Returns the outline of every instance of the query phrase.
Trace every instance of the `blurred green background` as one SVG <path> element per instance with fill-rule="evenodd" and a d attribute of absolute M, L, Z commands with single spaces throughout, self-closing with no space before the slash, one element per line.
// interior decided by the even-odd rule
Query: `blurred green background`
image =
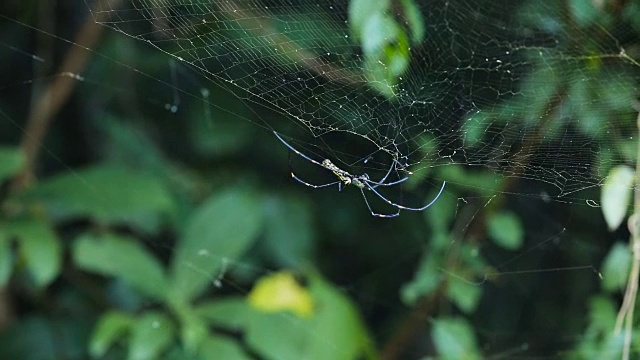
<path fill-rule="evenodd" d="M 279 94 L 326 93 L 351 105 L 340 111 L 307 101 L 307 96 L 268 102 L 212 76 L 233 66 L 238 74 L 252 74 L 258 59 L 229 56 L 207 66 L 208 75 L 141 41 L 94 22 L 89 7 L 102 22 L 133 34 L 152 34 L 153 27 L 143 17 L 167 21 L 167 28 L 190 26 L 174 19 L 193 19 L 198 6 L 222 28 L 224 13 L 206 2 L 142 1 L 97 4 L 78 0 L 5 2 L 0 5 L 0 224 L 0 359 L 617 359 L 622 353 L 624 332 L 613 331 L 632 260 L 626 226 L 609 231 L 600 207 L 600 189 L 611 169 L 620 164 L 635 167 L 640 66 L 640 0 L 454 1 L 227 1 L 280 30 L 300 49 L 343 51 L 335 61 L 364 79 L 356 102 L 347 101 L 352 89 L 298 70 L 276 57 L 262 64 L 265 76 L 308 76 L 304 92 L 294 80 L 285 82 Z M 436 203 L 423 212 L 404 211 L 395 219 L 374 218 L 355 187 L 312 189 L 290 179 L 291 169 L 312 184 L 335 181 L 334 175 L 288 152 L 271 131 L 282 132 L 294 147 L 318 160 L 335 155 L 351 173 L 385 174 L 391 158 L 373 150 L 370 143 L 353 134 L 338 131 L 319 140 L 311 136 L 331 127 L 364 135 L 398 131 L 406 142 L 399 144 L 416 174 L 384 195 L 413 207 L 431 200 L 444 179 L 449 183 Z M 615 198 L 621 222 L 626 215 L 631 175 L 620 181 L 622 198 Z M 387 213 L 396 210 L 367 193 L 374 211 Z M 346 31 L 353 41 L 347 50 L 330 41 Z M 177 42 L 156 40 L 163 51 L 179 54 Z M 425 107 L 400 106 L 418 94 Z M 290 115 L 297 111 L 312 116 L 305 125 Z M 640 337 L 633 336 L 631 359 L 638 355 Z M 255 33 L 235 31 L 240 40 Z M 398 130 L 391 116 L 403 117 Z M 486 55 L 501 63 L 483 63 Z M 296 19 L 306 26 L 290 27 Z"/>

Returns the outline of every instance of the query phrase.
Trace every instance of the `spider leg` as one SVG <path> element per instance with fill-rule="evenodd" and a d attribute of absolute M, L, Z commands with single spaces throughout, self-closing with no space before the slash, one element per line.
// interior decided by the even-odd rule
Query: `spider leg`
<path fill-rule="evenodd" d="M 381 199 L 389 204 L 398 208 L 398 209 L 402 209 L 412 211 L 421 211 L 426 209 L 435 203 L 442 193 L 446 184 L 444 180 L 442 186 L 437 195 L 427 204 L 422 207 L 418 208 L 414 208 L 408 207 L 394 203 L 386 198 L 381 194 L 372 186 L 368 182 L 364 182 L 368 189 L 372 191 L 375 194 Z"/>
<path fill-rule="evenodd" d="M 292 172 L 291 171 L 291 175 L 293 179 L 302 184 L 315 189 L 327 187 L 338 184 L 339 189 L 340 191 L 342 187 L 342 183 L 340 180 L 325 184 L 317 185 L 311 184 L 303 180 L 297 176 Z"/>
<path fill-rule="evenodd" d="M 398 184 L 408 180 L 408 176 L 390 183 L 385 183 L 385 181 L 391 173 L 394 168 L 394 164 L 399 163 L 398 161 L 394 159 L 391 164 L 388 171 L 387 172 L 383 178 L 377 181 L 371 180 L 368 175 L 367 173 L 363 174 L 363 177 L 366 177 L 366 181 L 367 181 L 375 185 L 371 187 L 375 188 L 379 186 L 390 186 Z"/>
<path fill-rule="evenodd" d="M 401 179 L 388 183 L 378 182 L 371 180 L 367 177 L 359 180 L 361 180 L 368 183 L 376 185 L 370 187 L 375 188 L 379 186 L 390 186 L 399 184 L 409 179 L 409 177 L 405 177 Z"/>
<path fill-rule="evenodd" d="M 372 216 L 384 218 L 393 218 L 399 216 L 400 212 L 400 208 L 399 207 L 397 212 L 392 214 L 383 214 L 375 213 L 370 206 L 370 205 L 364 192 L 363 188 L 360 188 L 361 193 L 365 203 L 369 210 Z"/>
<path fill-rule="evenodd" d="M 273 131 L 274 135 L 288 148 L 299 156 L 321 167 L 326 168 L 323 164 L 313 159 L 302 153 L 296 149 L 291 145 L 284 140 L 276 131 Z"/>

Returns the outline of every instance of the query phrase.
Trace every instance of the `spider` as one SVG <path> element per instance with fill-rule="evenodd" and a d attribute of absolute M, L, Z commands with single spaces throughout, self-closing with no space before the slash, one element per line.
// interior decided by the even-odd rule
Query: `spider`
<path fill-rule="evenodd" d="M 361 175 L 353 175 L 346 171 L 339 168 L 328 159 L 326 159 L 321 162 L 317 161 L 302 153 L 288 143 L 275 131 L 273 131 L 274 135 L 288 148 L 296 154 L 312 163 L 330 171 L 339 179 L 330 183 L 318 185 L 311 184 L 303 180 L 291 172 L 292 178 L 302 184 L 315 189 L 337 185 L 340 192 L 343 185 L 353 185 L 359 189 L 366 205 L 373 216 L 385 218 L 392 218 L 398 216 L 401 210 L 417 211 L 421 211 L 426 209 L 435 203 L 442 193 L 446 185 L 446 181 L 444 181 L 437 195 L 427 204 L 418 208 L 407 207 L 393 202 L 389 200 L 375 189 L 380 186 L 393 186 L 405 182 L 410 177 L 405 177 L 395 181 L 384 183 L 392 171 L 394 166 L 394 161 L 385 176 L 380 181 L 374 181 L 365 173 Z M 371 191 L 379 198 L 398 209 L 397 213 L 387 214 L 380 214 L 373 211 L 368 201 L 364 191 L 366 189 Z"/>

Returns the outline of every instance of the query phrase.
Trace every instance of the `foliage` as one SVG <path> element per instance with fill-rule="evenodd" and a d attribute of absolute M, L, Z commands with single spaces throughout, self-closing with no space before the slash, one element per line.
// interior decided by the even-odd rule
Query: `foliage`
<path fill-rule="evenodd" d="M 400 102 L 409 75 L 413 84 L 430 84 L 426 98 L 445 104 L 438 129 L 460 129 L 461 139 L 422 133 L 408 154 L 427 160 L 440 153 L 442 162 L 416 169 L 397 197 L 432 199 L 436 190 L 432 184 L 447 180 L 446 192 L 426 212 L 407 212 L 392 220 L 373 218 L 352 188 L 315 190 L 290 181 L 288 165 L 315 181 L 327 174 L 299 159 L 292 160 L 271 132 L 293 121 L 223 81 L 212 81 L 162 53 L 120 33 L 106 32 L 80 82 L 40 144 L 35 182 L 20 184 L 30 164 L 18 143 L 29 136 L 30 96 L 35 104 L 50 79 L 22 65 L 0 68 L 0 115 L 9 120 L 0 122 L 0 309 L 8 308 L 12 321 L 0 318 L 0 359 L 378 359 L 470 359 L 538 356 L 579 359 L 619 358 L 624 336 L 615 333 L 616 315 L 633 260 L 623 221 L 627 218 L 636 163 L 633 102 L 638 98 L 637 67 L 629 54 L 609 61 L 610 49 L 640 47 L 640 4 L 636 0 L 603 7 L 592 1 L 546 1 L 496 2 L 486 8 L 467 0 L 454 0 L 430 9 L 418 0 L 386 1 L 350 0 L 348 8 L 348 30 L 368 88 L 374 105 Z M 585 178 L 607 178 L 582 194 L 556 194 L 549 202 L 554 183 L 533 184 L 527 166 L 553 150 L 570 165 L 577 149 L 563 142 L 568 132 L 576 142 L 603 145 L 579 157 Z M 339 49 L 330 42 L 337 25 L 305 1 L 304 15 L 281 6 L 273 12 L 274 30 L 290 31 L 291 41 L 305 49 Z M 39 35 L 63 53 L 71 50 L 67 43 L 9 20 L 2 29 L 23 35 L 2 50 L 9 64 L 25 64 L 24 53 L 41 54 L 42 48 L 31 48 Z M 506 85 L 489 64 L 465 64 L 455 61 L 478 49 L 466 46 L 479 39 L 494 52 L 520 50 L 510 58 L 518 83 Z M 496 154 L 495 167 L 456 163 L 445 155 L 460 142 L 469 153 L 512 154 L 523 160 L 515 166 Z M 453 75 L 460 83 L 479 85 L 463 97 L 475 111 L 460 112 L 458 90 L 447 89 L 436 77 Z M 467 9 L 440 34 L 433 18 Z M 499 10 L 512 16 L 514 22 L 482 29 Z M 293 71 L 275 49 L 268 71 Z M 336 155 L 340 151 L 299 141 L 312 155 Z M 8 18 L 36 21 L 38 14 L 17 7 Z M 269 40 L 241 31 L 222 35 L 246 38 L 248 45 Z M 521 133 L 522 142 L 502 142 L 501 132 Z M 377 170 L 370 160 L 357 158 L 351 165 Z M 576 200 L 600 197 L 600 210 Z M 349 155 L 367 151 L 363 144 L 353 143 Z M 65 20 L 64 38 L 79 30 Z M 287 27 L 288 16 L 301 16 L 305 21 Z M 354 108 L 332 109 L 346 119 Z M 85 2 L 69 2 L 70 9 L 85 9 Z M 639 333 L 634 327 L 633 348 L 640 347 Z M 322 109 L 310 107 L 302 110 L 322 116 Z M 423 71 L 443 64 L 441 74 Z M 557 182 L 568 181 L 554 166 Z M 514 27 L 506 36 L 499 26 Z M 256 70 L 239 66 L 239 74 Z M 371 106 L 382 114 L 388 108 Z"/>

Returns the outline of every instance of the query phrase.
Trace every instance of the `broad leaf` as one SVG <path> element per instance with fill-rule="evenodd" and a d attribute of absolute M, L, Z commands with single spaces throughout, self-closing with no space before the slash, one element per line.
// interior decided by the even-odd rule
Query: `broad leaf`
<path fill-rule="evenodd" d="M 489 234 L 496 244 L 508 250 L 517 250 L 523 245 L 524 239 L 524 234 L 523 227 L 519 218 L 512 212 L 503 211 L 490 216 L 488 220 L 488 232 Z"/>
<path fill-rule="evenodd" d="M 216 284 L 224 274 L 227 266 L 233 264 L 253 243 L 257 236 L 262 225 L 262 213 L 258 201 L 254 195 L 240 190 L 228 190 L 211 197 L 193 214 L 188 222 L 187 227 L 177 247 L 176 255 L 172 261 L 172 287 L 173 299 L 182 302 L 190 300 L 200 294 L 205 288 Z"/>
<path fill-rule="evenodd" d="M 146 250 L 141 246 L 135 238 L 126 237 L 114 234 L 95 235 L 86 233 L 77 238 L 73 245 L 73 260 L 81 268 L 107 276 L 111 276 L 119 278 L 140 292 L 157 300 L 163 300 L 167 294 L 169 287 L 161 264 Z"/>
<path fill-rule="evenodd" d="M 19 148 L 5 147 L 0 147 L 0 184 L 8 178 L 17 173 L 23 167 L 24 163 L 24 159 L 23 152 Z"/>
<path fill-rule="evenodd" d="M 620 242 L 618 242 L 612 246 L 604 260 L 602 270 L 602 279 L 603 288 L 608 291 L 613 291 L 623 289 L 627 282 L 632 261 L 632 255 L 630 247 Z"/>
<path fill-rule="evenodd" d="M 92 357 L 96 357 L 98 358 L 104 356 L 109 349 L 117 341 L 129 330 L 133 323 L 134 319 L 127 314 L 115 311 L 113 311 L 105 314 L 101 317 L 93 333 L 89 346 L 89 352 Z"/>
<path fill-rule="evenodd" d="M 617 166 L 612 169 L 605 181 L 601 193 L 601 205 L 603 214 L 608 227 L 612 231 L 618 228 L 625 218 L 631 201 L 631 197 L 635 176 L 633 169 L 627 166 Z"/>
<path fill-rule="evenodd" d="M 199 350 L 200 358 L 204 360 L 217 360 L 221 359 L 228 360 L 249 360 L 254 359 L 254 357 L 247 355 L 237 341 L 227 337 L 217 336 L 211 336 L 204 341 Z"/>
<path fill-rule="evenodd" d="M 131 331 L 128 360 L 149 360 L 161 358 L 159 355 L 168 348 L 174 338 L 174 326 L 170 319 L 165 314 L 154 312 L 143 314 L 133 325 Z"/>
<path fill-rule="evenodd" d="M 265 236 L 263 244 L 263 249 L 283 267 L 299 267 L 309 262 L 313 253 L 314 236 L 312 218 L 309 208 L 306 203 L 301 202 L 293 198 L 288 198 L 284 199 L 272 197 L 264 202 L 265 210 Z"/>
<path fill-rule="evenodd" d="M 233 330 L 240 330 L 247 326 L 248 320 L 253 312 L 257 311 L 250 306 L 244 298 L 233 298 L 225 298 L 220 300 L 207 302 L 200 305 L 195 309 L 197 316 L 206 320 L 212 325 L 221 326 Z"/>
<path fill-rule="evenodd" d="M 0 229 L 0 288 L 6 286 L 10 278 L 13 269 L 14 261 L 14 256 L 12 252 L 11 246 L 11 242 L 9 236 Z"/>
<path fill-rule="evenodd" d="M 261 311 L 268 312 L 272 312 L 289 311 L 298 316 L 304 318 L 310 317 L 313 313 L 313 301 L 308 291 L 297 282 L 293 274 L 289 272 L 283 271 L 266 276 L 260 279 L 251 291 L 248 296 L 249 303 L 255 308 Z"/>
<path fill-rule="evenodd" d="M 55 279 L 61 270 L 62 252 L 60 241 L 50 224 L 40 220 L 32 219 L 26 219 L 9 222 L 5 224 L 5 230 L 9 237 L 17 240 L 20 254 L 24 259 L 27 265 L 29 272 L 37 286 L 45 286 Z"/>
<path fill-rule="evenodd" d="M 246 341 L 254 349 L 270 358 L 276 358 L 281 360 L 298 359 L 322 360 L 326 359 L 339 360 L 349 360 L 372 354 L 371 342 L 361 319 L 354 305 L 337 289 L 316 275 L 311 275 L 309 281 L 309 287 L 315 306 L 313 315 L 309 318 L 302 318 L 288 311 L 278 313 L 254 311 L 247 326 L 246 333 Z"/>
<path fill-rule="evenodd" d="M 434 321 L 432 333 L 434 343 L 440 356 L 439 359 L 448 360 L 472 360 L 481 358 L 479 353 L 477 344 L 473 330 L 467 321 L 461 318 L 445 318 Z"/>
<path fill-rule="evenodd" d="M 162 216 L 167 215 L 172 209 L 173 203 L 170 195 L 163 183 L 153 176 L 125 168 L 103 165 L 72 172 L 67 172 L 44 181 L 27 194 L 34 197 L 38 201 L 42 201 L 49 212 L 57 219 L 62 220 L 72 218 L 87 217 L 97 222 L 108 224 L 126 224 L 142 231 L 151 232 L 157 230 L 161 223 Z"/>
<path fill-rule="evenodd" d="M 482 295 L 482 288 L 479 284 L 475 284 L 457 277 L 451 277 L 449 280 L 449 285 L 447 288 L 447 297 L 465 313 L 469 314 L 473 313 L 477 307 L 477 306 Z"/>

